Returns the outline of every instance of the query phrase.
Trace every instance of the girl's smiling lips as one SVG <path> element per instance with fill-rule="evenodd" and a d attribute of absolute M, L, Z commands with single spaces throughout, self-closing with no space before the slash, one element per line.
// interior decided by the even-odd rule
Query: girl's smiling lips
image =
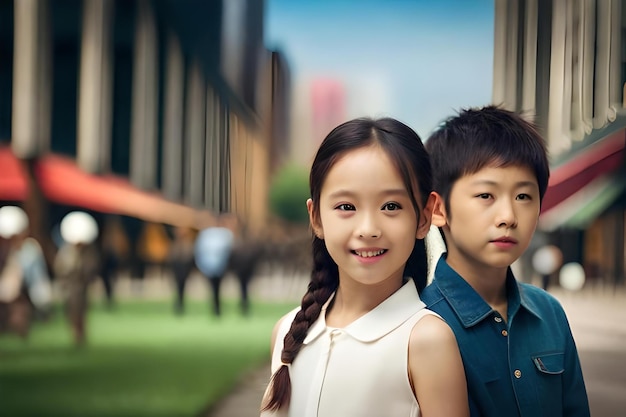
<path fill-rule="evenodd" d="M 376 248 L 363 248 L 361 249 L 351 250 L 351 253 L 361 258 L 374 258 L 379 256 L 383 254 L 387 251 L 386 249 Z"/>

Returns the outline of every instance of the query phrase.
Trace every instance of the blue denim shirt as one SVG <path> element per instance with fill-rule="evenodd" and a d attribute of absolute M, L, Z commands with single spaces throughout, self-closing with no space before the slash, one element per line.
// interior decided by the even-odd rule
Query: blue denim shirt
<path fill-rule="evenodd" d="M 446 263 L 445 254 L 439 259 L 433 281 L 421 294 L 421 298 L 428 308 L 440 314 L 452 328 L 456 336 L 465 368 L 472 417 L 529 417 L 590 416 L 588 400 L 578 355 L 566 315 L 558 301 L 548 293 L 538 287 L 523 283 L 518 283 L 509 268 L 506 282 L 508 303 L 507 321 L 503 320 L 499 313 L 491 308 L 475 290 Z"/>

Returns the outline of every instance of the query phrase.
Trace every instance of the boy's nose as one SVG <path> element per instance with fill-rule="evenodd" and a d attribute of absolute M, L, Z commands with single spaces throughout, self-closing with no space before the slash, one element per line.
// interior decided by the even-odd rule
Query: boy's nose
<path fill-rule="evenodd" d="M 497 227 L 504 227 L 509 228 L 517 226 L 517 220 L 514 209 L 512 203 L 508 202 L 501 202 L 496 220 Z"/>

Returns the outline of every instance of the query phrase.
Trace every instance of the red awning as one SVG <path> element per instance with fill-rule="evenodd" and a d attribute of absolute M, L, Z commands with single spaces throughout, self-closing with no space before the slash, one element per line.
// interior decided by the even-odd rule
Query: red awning
<path fill-rule="evenodd" d="M 194 227 L 198 219 L 199 211 L 191 207 L 167 200 L 159 193 L 153 193 L 142 190 L 134 186 L 125 178 L 112 175 L 94 175 L 81 170 L 71 158 L 50 154 L 41 157 L 35 164 L 35 175 L 44 195 L 52 202 L 73 206 L 100 212 L 125 215 L 151 222 Z M 8 147 L 1 147 L 0 152 L 0 199 L 20 201 L 26 198 L 28 190 L 27 182 L 20 162 Z"/>
<path fill-rule="evenodd" d="M 626 130 L 621 130 L 598 141 L 581 151 L 564 163 L 551 169 L 551 173 L 547 191 L 542 202 L 542 215 L 552 210 L 558 210 L 558 206 L 564 201 L 571 197 L 593 181 L 602 176 L 614 173 L 621 167 L 624 162 L 626 139 Z"/>
<path fill-rule="evenodd" d="M 0 147 L 0 200 L 11 201 L 21 201 L 25 199 L 28 191 L 28 187 L 22 167 L 20 163 L 8 147 Z"/>

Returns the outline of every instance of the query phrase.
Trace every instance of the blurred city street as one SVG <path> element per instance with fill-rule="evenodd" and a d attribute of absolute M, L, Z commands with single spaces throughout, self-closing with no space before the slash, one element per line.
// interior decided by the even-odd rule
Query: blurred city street
<path fill-rule="evenodd" d="M 573 334 L 579 350 L 593 417 L 614 417 L 621 416 L 626 408 L 626 335 L 626 288 L 613 289 L 587 288 L 576 294 L 554 287 L 549 291 L 560 300 L 569 318 Z M 244 377 L 240 385 L 226 398 L 219 402 L 207 417 L 234 417 L 257 416 L 260 400 L 270 375 L 268 365 Z M 307 277 L 303 276 L 281 278 L 279 274 L 271 274 L 265 273 L 258 276 L 253 282 L 250 289 L 253 299 L 292 301 L 297 304 L 306 287 Z M 145 283 L 143 294 L 147 297 L 169 297 L 169 280 L 151 276 Z M 208 289 L 200 276 L 193 276 L 190 280 L 188 292 L 190 298 L 206 297 Z M 224 296 L 237 297 L 237 284 L 232 277 L 227 276 L 224 283 Z M 129 283 L 122 280 L 118 284 L 119 292 L 123 294 L 129 287 Z"/>
<path fill-rule="evenodd" d="M 266 351 L 275 317 L 298 305 L 307 288 L 312 261 L 309 216 L 304 202 L 317 194 L 310 189 L 311 163 L 328 132 L 350 119 L 390 117 L 407 124 L 426 143 L 445 121 L 465 110 L 493 104 L 526 118 L 543 138 L 549 157 L 549 177 L 532 164 L 542 196 L 536 232 L 520 266 L 531 268 L 516 277 L 538 274 L 548 281 L 565 270 L 564 286 L 588 283 L 579 293 L 556 286 L 549 288 L 566 310 L 579 351 L 593 417 L 626 417 L 626 1 L 397 1 L 390 1 L 196 0 L 68 0 L 62 1 L 0 0 L 0 336 L 8 332 L 12 351 L 23 360 L 4 361 L 0 369 L 1 416 L 164 417 L 187 415 L 189 407 L 207 417 L 258 416 L 261 398 L 270 376 Z M 178 339 L 181 355 L 168 350 L 157 358 L 173 359 L 162 384 L 183 389 L 183 395 L 163 390 L 150 376 L 159 371 L 142 351 L 138 361 L 108 353 L 118 348 L 135 353 L 133 342 L 157 356 L 191 320 L 174 323 L 163 333 L 161 313 L 136 308 L 136 315 L 160 330 L 125 319 L 122 324 L 142 329 L 131 344 L 117 334 L 116 300 L 128 300 L 119 306 L 141 304 L 144 299 L 164 301 L 168 320 L 190 315 L 185 299 L 221 317 L 221 298 L 230 298 L 245 318 L 262 319 L 261 324 L 244 320 L 240 329 L 217 319 L 210 324 L 241 339 L 227 348 L 207 354 L 206 344 L 225 340 L 191 330 Z M 76 349 L 89 345 L 87 314 L 103 312 L 102 334 L 96 345 L 69 366 L 57 345 L 67 330 Z M 140 379 L 129 363 L 147 371 L 147 385 L 119 377 L 102 357 Z M 120 408 L 90 382 L 108 382 L 111 377 Z M 33 326 L 38 343 L 16 345 L 31 334 L 32 316 L 54 326 Z M 7 412 L 7 397 L 20 409 L 34 404 L 43 407 L 30 414 Z M 177 411 L 171 413 L 143 392 L 145 385 Z M 204 373 L 195 369 L 212 358 L 221 366 Z M 40 349 L 57 352 L 55 373 Z M 238 375 L 242 383 L 215 405 Z M 29 398 L 6 395 L 5 385 Z M 182 384 L 172 383 L 172 371 L 180 371 Z M 78 381 L 73 388 L 65 384 L 71 375 Z M 87 412 L 66 411 L 82 404 Z M 197 383 L 188 382 L 189 375 L 198 375 Z M 50 402 L 30 401 L 38 395 Z M 260 364 L 250 375 L 239 375 Z M 93 377 L 93 367 L 105 378 Z M 186 398 L 200 398 L 200 406 Z"/>
<path fill-rule="evenodd" d="M 622 287 L 619 291 L 605 290 L 584 290 L 580 293 L 568 294 L 561 290 L 552 291 L 562 303 L 568 315 L 573 333 L 578 347 L 590 402 L 592 417 L 615 417 L 623 415 L 626 408 L 626 293 Z"/>

